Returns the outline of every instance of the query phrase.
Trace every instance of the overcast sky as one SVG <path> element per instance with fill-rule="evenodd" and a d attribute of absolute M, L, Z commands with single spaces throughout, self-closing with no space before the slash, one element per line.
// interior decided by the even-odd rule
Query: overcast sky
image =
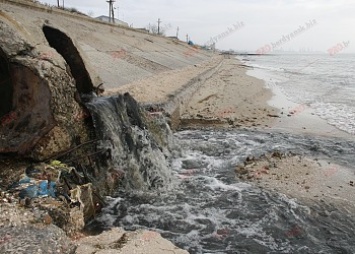
<path fill-rule="evenodd" d="M 303 26 L 304 30 L 296 35 L 282 42 L 276 49 L 293 50 L 308 49 L 325 52 L 339 43 L 350 42 L 348 46 L 341 50 L 344 53 L 355 53 L 355 33 L 353 29 L 355 22 L 355 0 L 349 0 L 216 0 L 117 0 L 115 6 L 120 19 L 136 27 L 145 27 L 150 23 L 156 23 L 159 17 L 162 21 L 162 26 L 169 28 L 166 35 L 176 35 L 176 27 L 180 27 L 179 38 L 185 40 L 187 33 L 193 42 L 204 45 L 214 37 L 218 38 L 216 46 L 221 49 L 229 49 L 255 51 L 265 46 L 274 44 L 285 36 L 286 37 Z M 104 0 L 65 0 L 66 7 L 74 7 L 85 13 L 93 12 L 95 16 L 108 15 L 108 3 Z M 56 4 L 57 0 L 39 0 L 47 3 Z M 306 22 L 315 21 L 314 25 L 307 29 Z M 229 35 L 219 36 L 228 31 Z M 238 29 L 232 26 L 240 24 Z M 240 27 L 241 22 L 245 25 Z"/>

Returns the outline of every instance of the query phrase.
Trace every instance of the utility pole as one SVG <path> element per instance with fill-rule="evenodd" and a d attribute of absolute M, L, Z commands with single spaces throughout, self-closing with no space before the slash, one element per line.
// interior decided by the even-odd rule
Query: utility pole
<path fill-rule="evenodd" d="M 160 35 L 160 25 L 161 21 L 159 17 L 158 22 L 158 35 Z"/>
<path fill-rule="evenodd" d="M 60 0 L 57 0 L 57 5 L 59 9 L 60 6 Z"/>
<path fill-rule="evenodd" d="M 62 1 L 62 5 L 63 11 L 65 7 L 64 6 L 64 0 Z"/>
<path fill-rule="evenodd" d="M 115 9 L 112 4 L 112 10 L 111 8 L 112 12 L 112 23 L 115 23 L 114 13 L 114 9 Z"/>
<path fill-rule="evenodd" d="M 179 32 L 179 27 L 177 27 L 176 36 L 176 38 L 178 38 Z"/>
<path fill-rule="evenodd" d="M 109 22 L 111 22 L 111 19 L 114 24 L 114 10 L 113 3 L 116 1 L 114 0 L 109 0 L 105 2 L 109 3 Z"/>

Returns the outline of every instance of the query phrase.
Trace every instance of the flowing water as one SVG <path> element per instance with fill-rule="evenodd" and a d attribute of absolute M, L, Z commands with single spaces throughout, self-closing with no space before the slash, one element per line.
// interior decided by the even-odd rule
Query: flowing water
<path fill-rule="evenodd" d="M 115 172 L 115 174 L 125 174 L 125 184 L 128 188 L 135 189 L 144 189 L 166 185 L 170 178 L 171 172 L 168 168 L 168 164 L 165 158 L 166 155 L 154 140 L 148 131 L 144 121 L 141 117 L 135 101 L 129 96 L 123 95 L 121 96 L 103 97 L 97 98 L 86 104 L 91 114 L 97 138 L 101 141 L 97 149 L 107 151 L 107 159 L 101 167 L 105 167 L 108 172 Z"/>
<path fill-rule="evenodd" d="M 355 161 L 353 154 L 355 143 L 350 141 L 335 139 L 321 139 L 278 133 L 268 133 L 253 131 L 186 131 L 175 134 L 184 150 L 178 154 L 173 162 L 174 178 L 169 188 L 148 192 L 132 191 L 128 193 L 123 190 L 118 192 L 118 198 L 111 198 L 111 203 L 91 225 L 97 229 L 105 229 L 114 226 L 122 226 L 129 230 L 141 228 L 151 229 L 159 232 L 165 237 L 191 253 L 355 253 L 355 222 L 354 217 L 341 209 L 322 202 L 311 207 L 304 206 L 282 194 L 269 192 L 237 179 L 234 173 L 235 165 L 249 156 L 258 156 L 267 151 L 296 151 L 300 154 L 321 158 L 327 158 L 331 155 L 344 165 L 354 165 Z"/>
<path fill-rule="evenodd" d="M 90 223 L 89 228 L 99 231 L 117 226 L 123 227 L 127 230 L 146 229 L 157 231 L 178 246 L 194 253 L 355 253 L 355 216 L 344 207 L 339 207 L 329 204 L 323 199 L 309 207 L 278 192 L 271 192 L 239 179 L 235 175 L 235 166 L 250 156 L 259 156 L 267 152 L 277 151 L 293 153 L 330 161 L 355 170 L 355 141 L 336 138 L 319 138 L 312 136 L 272 132 L 244 130 L 192 130 L 175 133 L 176 149 L 172 151 L 173 157 L 169 167 L 160 153 L 149 160 L 161 166 L 153 169 L 149 179 L 156 179 L 161 173 L 165 180 L 162 188 L 145 188 L 119 189 L 114 197 L 108 198 L 110 202 L 99 217 Z M 336 74 L 329 74 L 325 66 L 319 69 L 311 65 L 301 69 L 308 61 L 320 62 L 333 61 L 324 58 L 315 61 L 314 56 L 304 57 L 278 57 L 263 56 L 258 58 L 252 56 L 247 61 L 265 72 L 273 79 L 273 83 L 281 88 L 289 99 L 315 107 L 320 115 L 339 128 L 354 134 L 354 97 L 348 96 L 354 93 L 354 76 L 344 71 L 344 62 L 338 61 Z M 116 108 L 104 101 L 98 101 L 92 110 L 96 112 L 96 127 L 100 127 L 102 137 L 109 141 L 115 146 L 122 146 L 123 138 L 116 133 L 124 133 L 116 123 L 120 119 L 103 119 L 115 114 Z M 126 159 L 116 148 L 116 165 L 123 165 Z M 138 140 L 147 133 L 134 127 L 134 140 Z M 149 143 L 143 142 L 147 148 L 147 156 L 155 156 Z M 138 167 L 140 172 L 146 172 L 152 164 L 144 164 Z M 354 62 L 351 57 L 348 63 L 352 66 Z M 134 164 L 138 166 L 141 160 L 136 160 Z M 111 111 L 106 111 L 105 107 L 112 107 Z M 136 182 L 132 177 L 129 182 Z M 102 112 L 108 115 L 102 117 Z M 283 77 L 285 73 L 290 76 Z"/>

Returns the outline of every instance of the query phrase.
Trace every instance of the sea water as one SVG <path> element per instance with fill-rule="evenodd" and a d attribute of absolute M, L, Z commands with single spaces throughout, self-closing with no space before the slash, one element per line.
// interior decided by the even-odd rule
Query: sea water
<path fill-rule="evenodd" d="M 276 86 L 291 101 L 313 109 L 317 115 L 326 120 L 330 124 L 345 132 L 355 135 L 355 75 L 354 71 L 355 65 L 355 54 L 338 54 L 333 56 L 326 54 L 290 54 L 288 55 L 266 55 L 239 57 L 245 64 L 255 68 L 247 74 L 249 74 L 264 78 L 268 87 L 272 88 Z"/>

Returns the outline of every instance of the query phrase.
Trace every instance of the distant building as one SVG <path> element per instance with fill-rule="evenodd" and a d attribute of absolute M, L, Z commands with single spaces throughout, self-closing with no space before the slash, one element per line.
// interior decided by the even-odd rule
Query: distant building
<path fill-rule="evenodd" d="M 107 16 L 104 15 L 94 18 L 101 21 L 110 23 L 110 18 Z M 129 26 L 128 23 L 125 22 L 115 18 L 115 20 L 114 18 L 115 24 L 116 24 L 124 26 L 128 26 L 127 27 Z"/>
<path fill-rule="evenodd" d="M 145 28 L 135 28 L 135 29 L 145 33 L 149 33 L 149 30 Z"/>

